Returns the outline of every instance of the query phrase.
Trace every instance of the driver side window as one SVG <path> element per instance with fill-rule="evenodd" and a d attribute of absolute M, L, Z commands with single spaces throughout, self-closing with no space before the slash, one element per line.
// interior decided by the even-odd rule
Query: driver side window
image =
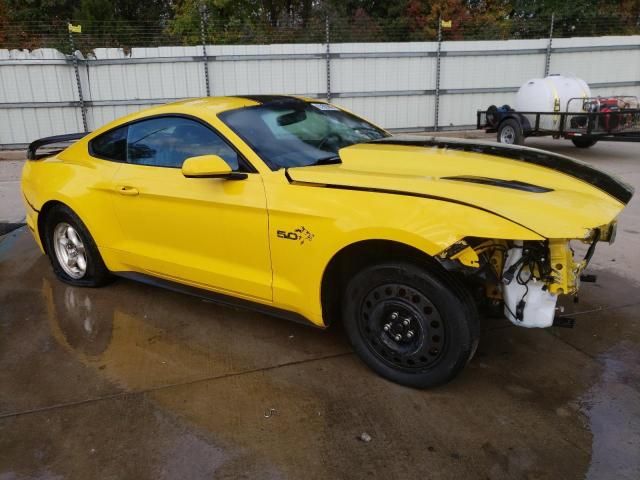
<path fill-rule="evenodd" d="M 134 123 L 129 125 L 127 135 L 127 162 L 133 164 L 174 168 L 180 168 L 186 158 L 210 154 L 221 156 L 234 172 L 240 168 L 238 154 L 222 138 L 213 131 L 200 123 L 187 118 L 177 117 L 159 117 Z"/>

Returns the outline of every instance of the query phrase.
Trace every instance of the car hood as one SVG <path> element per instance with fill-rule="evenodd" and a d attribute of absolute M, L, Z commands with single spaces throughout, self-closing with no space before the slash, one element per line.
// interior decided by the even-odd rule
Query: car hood
<path fill-rule="evenodd" d="M 377 194 L 406 195 L 462 204 L 488 211 L 522 225 L 546 238 L 585 238 L 592 228 L 607 224 L 614 219 L 633 195 L 633 188 L 614 177 L 570 158 L 535 149 L 453 139 L 426 137 L 394 136 L 377 141 L 350 146 L 339 150 L 340 164 L 288 168 L 287 176 L 292 183 L 328 188 L 352 189 Z"/>

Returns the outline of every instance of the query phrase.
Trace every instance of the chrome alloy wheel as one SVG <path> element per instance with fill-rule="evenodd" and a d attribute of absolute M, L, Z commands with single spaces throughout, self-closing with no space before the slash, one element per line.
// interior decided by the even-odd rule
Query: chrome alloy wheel
<path fill-rule="evenodd" d="M 500 143 L 509 144 L 514 144 L 515 142 L 516 133 L 513 127 L 509 125 L 505 125 L 502 129 L 500 133 Z"/>
<path fill-rule="evenodd" d="M 74 279 L 79 279 L 85 276 L 87 265 L 87 256 L 84 245 L 77 231 L 67 223 L 63 222 L 56 225 L 53 235 L 53 243 L 56 256 L 58 262 L 67 275 Z"/>

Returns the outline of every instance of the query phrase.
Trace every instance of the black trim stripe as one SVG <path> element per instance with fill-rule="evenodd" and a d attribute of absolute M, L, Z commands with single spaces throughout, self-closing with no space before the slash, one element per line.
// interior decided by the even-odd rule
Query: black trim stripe
<path fill-rule="evenodd" d="M 583 163 L 562 155 L 546 152 L 541 150 L 517 146 L 511 146 L 456 140 L 445 138 L 427 137 L 423 139 L 411 138 L 403 138 L 399 136 L 394 136 L 366 142 L 370 144 L 383 144 L 425 147 L 450 148 L 450 149 L 492 155 L 533 164 L 551 169 L 573 177 L 585 182 L 603 191 L 626 205 L 632 197 L 634 192 L 634 188 L 610 175 Z"/>
<path fill-rule="evenodd" d="M 237 95 L 234 97 L 250 100 L 262 104 L 275 102 L 292 101 L 305 102 L 302 100 L 292 96 L 282 95 Z"/>
<path fill-rule="evenodd" d="M 488 177 L 459 175 L 460 176 L 449 176 L 439 178 L 442 180 L 450 180 L 485 185 L 497 187 L 506 188 L 534 193 L 545 193 L 553 191 L 553 189 L 540 186 L 516 180 L 506 180 Z"/>
<path fill-rule="evenodd" d="M 351 185 L 345 185 L 318 183 L 303 181 L 297 181 L 291 178 L 287 170 L 286 177 L 290 183 L 294 185 L 307 186 L 321 188 L 326 188 L 377 193 L 406 196 L 429 199 L 434 200 L 457 204 L 479 210 L 497 216 L 517 225 L 543 238 L 547 238 L 541 234 L 530 228 L 499 213 L 493 211 L 477 205 L 472 204 L 462 201 L 445 197 L 420 193 L 368 187 L 355 186 Z"/>

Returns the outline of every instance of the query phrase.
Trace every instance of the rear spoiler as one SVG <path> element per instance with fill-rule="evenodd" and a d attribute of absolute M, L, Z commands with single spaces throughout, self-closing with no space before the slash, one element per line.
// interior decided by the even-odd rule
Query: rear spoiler
<path fill-rule="evenodd" d="M 47 153 L 38 155 L 36 153 L 38 149 L 46 145 L 65 143 L 70 143 L 78 140 L 89 134 L 89 132 L 84 132 L 82 133 L 77 133 L 53 136 L 42 138 L 34 141 L 28 146 L 27 153 L 27 158 L 30 160 L 35 160 L 58 153 L 66 148 L 66 146 L 54 151 L 48 151 Z"/>

